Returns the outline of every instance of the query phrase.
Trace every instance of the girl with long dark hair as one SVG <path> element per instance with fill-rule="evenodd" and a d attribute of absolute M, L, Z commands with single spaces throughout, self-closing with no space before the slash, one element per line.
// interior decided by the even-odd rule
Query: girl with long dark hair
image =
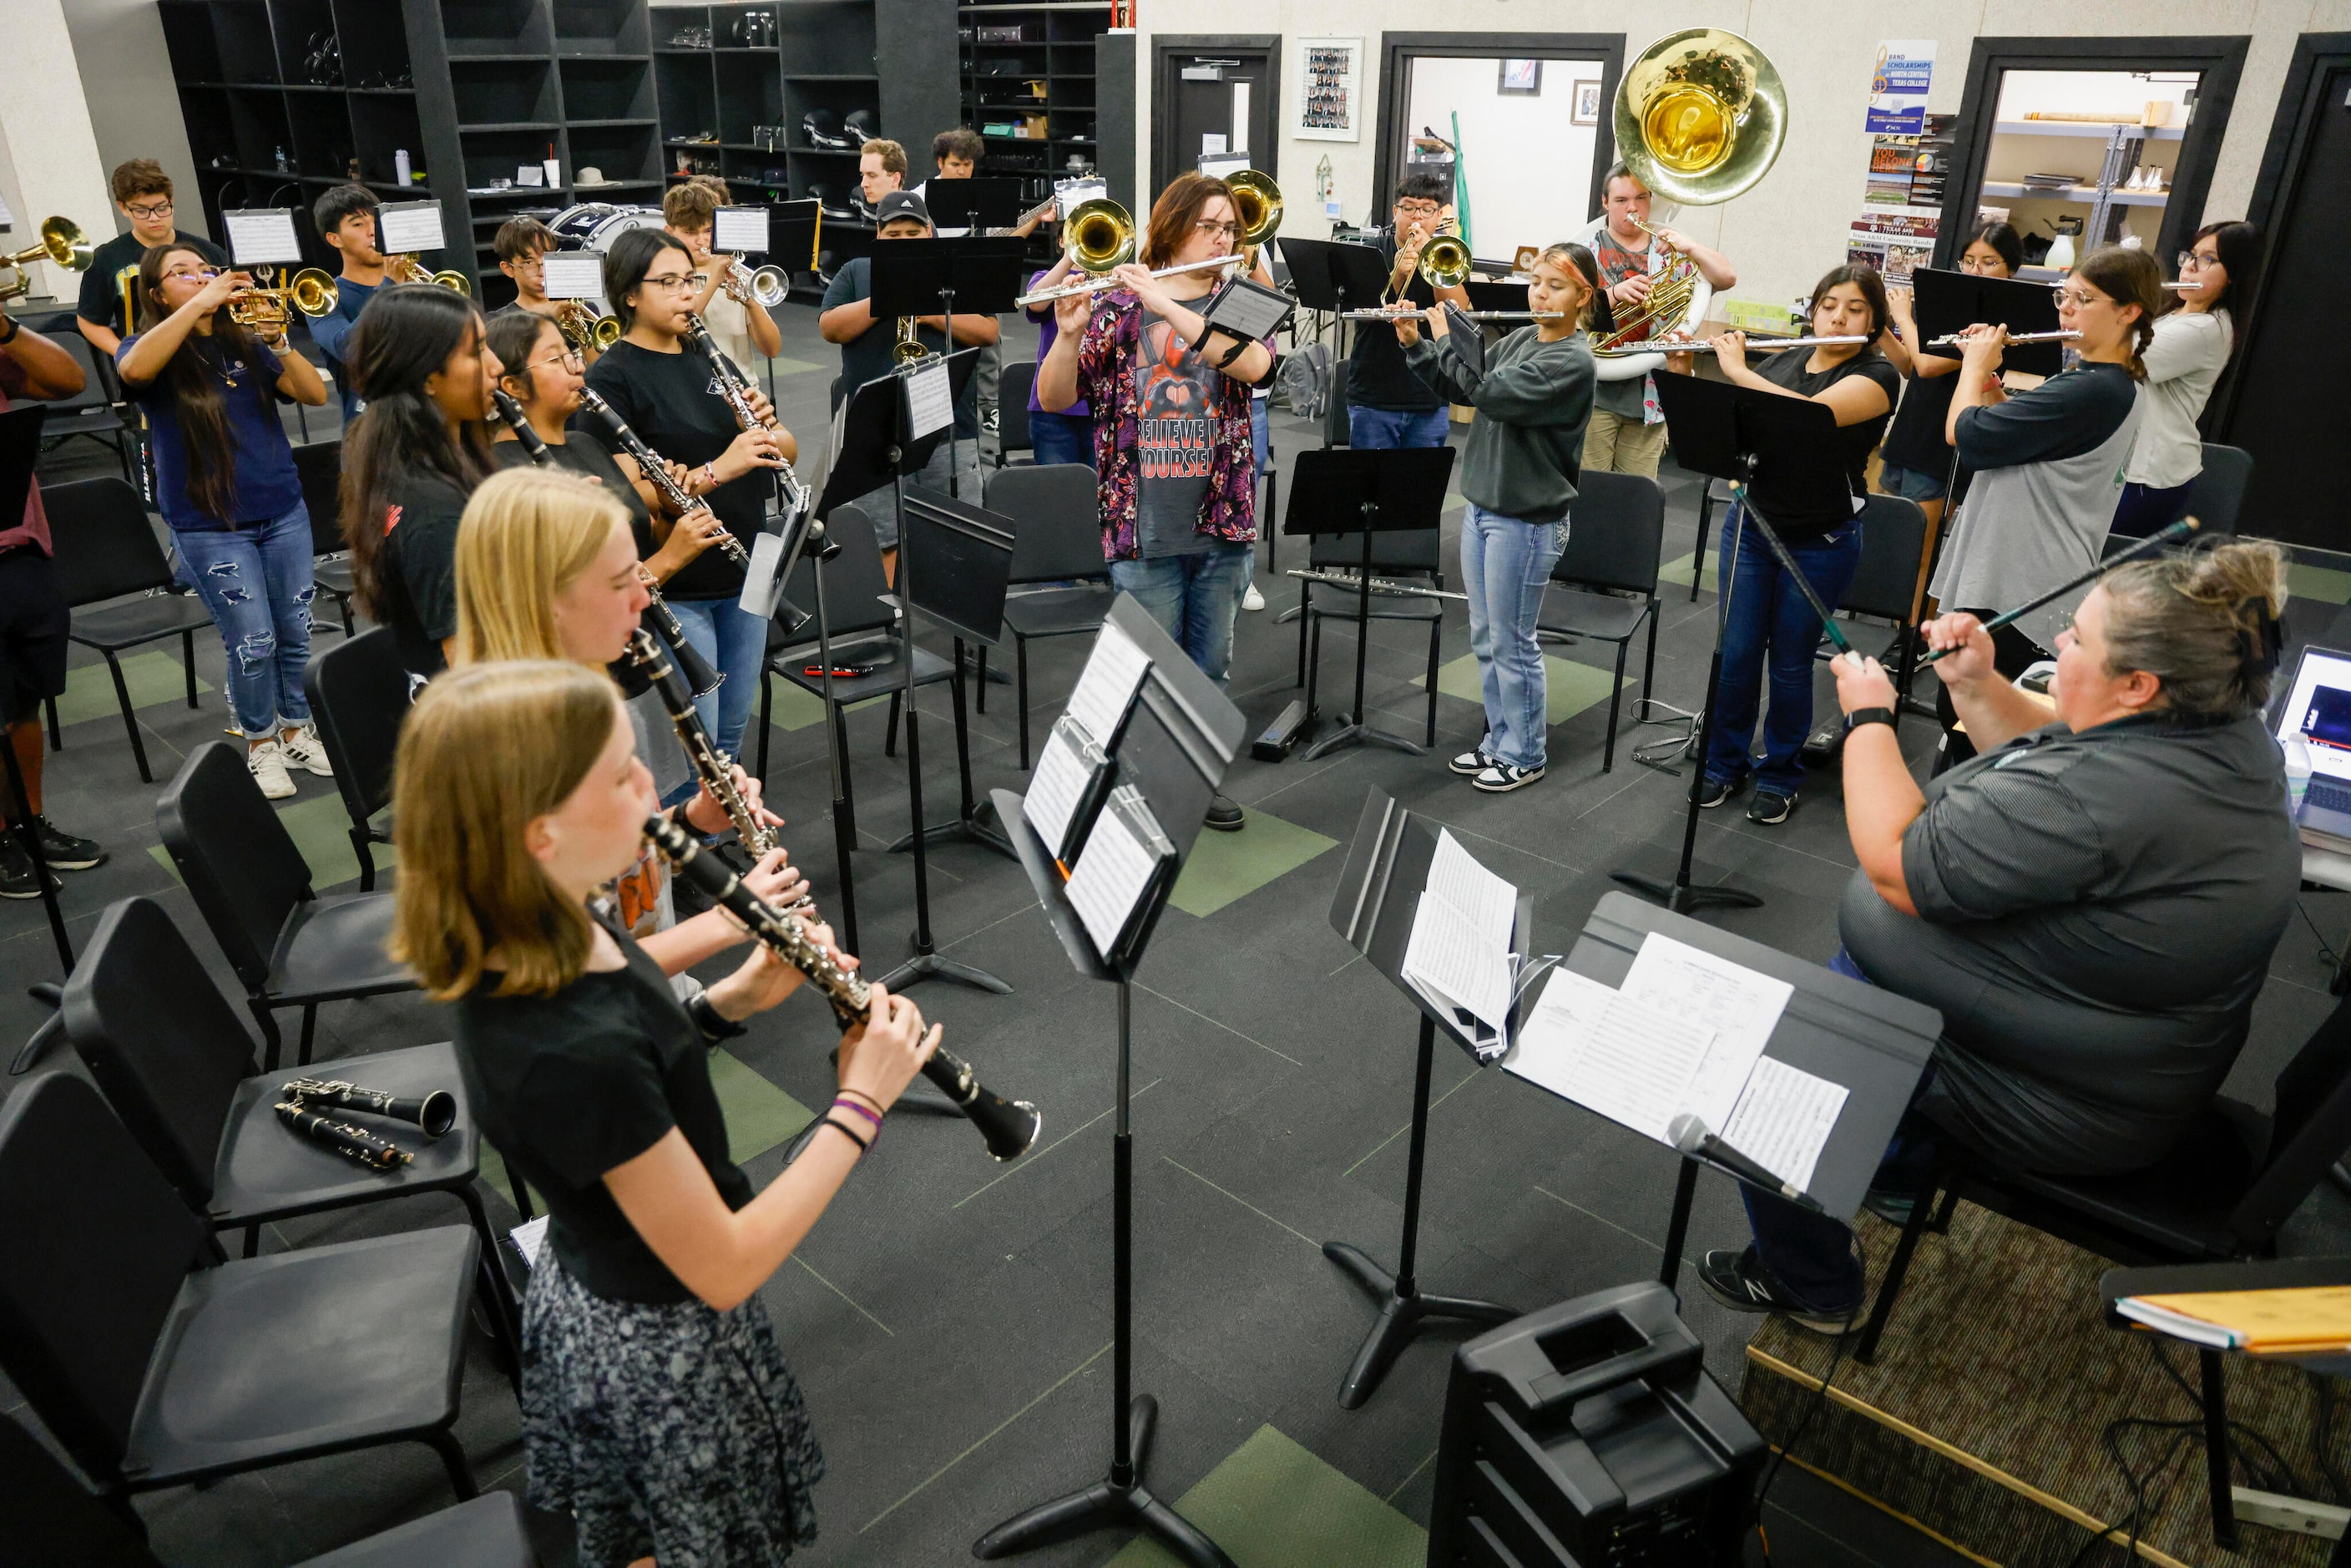
<path fill-rule="evenodd" d="M 1913 312 L 1910 288 L 1889 287 L 1886 292 L 1906 363 L 1895 361 L 1906 379 L 1899 405 L 1886 433 L 1878 489 L 1916 502 L 1928 518 L 1929 540 L 1942 523 L 1954 471 L 1953 449 L 1943 433 L 1960 357 L 1925 351 Z M 2009 223 L 1991 222 L 1978 226 L 1960 253 L 1957 270 L 1973 276 L 2011 277 L 2024 265 L 2021 236 Z"/>
<path fill-rule="evenodd" d="M 332 774 L 310 720 L 302 679 L 309 651 L 314 554 L 310 521 L 275 398 L 323 407 L 328 394 L 315 369 L 288 345 L 282 321 L 269 344 L 235 319 L 229 301 L 252 280 L 244 273 L 218 271 L 201 251 L 173 244 L 152 247 L 140 264 L 137 329 L 116 351 L 125 392 L 148 416 L 156 466 L 158 500 L 189 580 L 213 616 L 225 644 L 228 692 L 239 728 L 248 741 L 248 766 L 266 796 L 277 800 L 296 793 L 289 768 Z"/>
<path fill-rule="evenodd" d="M 2126 482 L 2111 530 L 2115 533 L 2144 538 L 2183 516 L 2202 462 L 2199 419 L 2240 340 L 2259 287 L 2265 243 L 2258 227 L 2247 222 L 2208 224 L 2196 234 L 2178 262 L 2184 287 L 2163 303 L 2143 356 L 2146 371 L 2145 413 L 2123 475 Z"/>
<path fill-rule="evenodd" d="M 434 284 L 387 287 L 367 304 L 347 344 L 348 370 L 366 406 L 345 434 L 340 496 L 341 525 L 361 606 L 371 618 L 391 628 L 403 662 L 414 675 L 427 678 L 444 668 L 456 619 L 453 558 L 457 528 L 470 493 L 492 467 L 484 424 L 496 363 L 485 350 L 483 318 L 470 299 Z"/>

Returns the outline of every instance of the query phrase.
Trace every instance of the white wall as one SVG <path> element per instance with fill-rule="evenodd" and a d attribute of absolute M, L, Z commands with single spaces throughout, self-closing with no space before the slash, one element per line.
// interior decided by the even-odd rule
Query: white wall
<path fill-rule="evenodd" d="M 1585 220 L 1597 128 L 1571 126 L 1571 109 L 1577 81 L 1598 82 L 1603 70 L 1599 61 L 1543 60 L 1540 96 L 1499 94 L 1499 57 L 1424 57 L 1412 66 L 1408 124 L 1429 126 L 1450 140 L 1455 114 L 1465 161 L 1473 250 L 1480 256 L 1508 258 L 1519 246 L 1541 246 L 1566 237 Z"/>
<path fill-rule="evenodd" d="M 0 186 L 17 222 L 5 241 L 11 251 L 34 244 L 37 225 L 51 214 L 68 216 L 98 243 L 115 233 L 104 174 L 60 0 L 6 0 L 0 9 L 7 61 L 0 75 Z M 78 276 L 36 263 L 36 292 L 68 299 L 78 293 Z"/>
<path fill-rule="evenodd" d="M 197 194 L 195 171 L 155 0 L 64 0 L 64 9 L 101 167 L 107 171 L 135 156 L 159 161 L 176 186 L 174 222 L 181 230 L 208 235 L 208 223 Z M 129 222 L 115 213 L 113 225 L 99 235 L 128 231 Z"/>
<path fill-rule="evenodd" d="M 1824 267 L 1843 259 L 1846 223 L 1861 210 L 1869 142 L 1862 129 L 1869 74 L 1883 37 L 1935 37 L 1938 55 L 1928 106 L 1931 112 L 1958 112 L 1973 39 L 1979 36 L 2248 35 L 2252 38 L 2203 217 L 2210 221 L 2244 214 L 2296 35 L 2307 31 L 2351 30 L 2351 0 L 1917 0 L 1898 8 L 1809 0 L 1668 0 L 1637 8 L 1602 0 L 1452 0 L 1437 9 L 1416 0 L 1143 0 L 1138 78 L 1140 123 L 1149 125 L 1153 25 L 1173 33 L 1364 37 L 1366 49 L 1363 139 L 1354 143 L 1282 140 L 1270 169 L 1292 197 L 1284 226 L 1310 238 L 1328 232 L 1312 195 L 1312 170 L 1327 154 L 1345 217 L 1362 223 L 1372 209 L 1381 30 L 1625 33 L 1628 54 L 1666 32 L 1698 25 L 1729 27 L 1748 37 L 1771 58 L 1786 81 L 1791 103 L 1791 135 L 1771 173 L 1739 202 L 1682 214 L 1676 226 L 1727 253 L 1740 273 L 1735 297 L 1782 302 L 1806 290 Z M 1282 120 L 1291 120 L 1298 61 L 1284 61 Z M 1148 185 L 1147 155 L 1138 155 L 1137 188 Z"/>

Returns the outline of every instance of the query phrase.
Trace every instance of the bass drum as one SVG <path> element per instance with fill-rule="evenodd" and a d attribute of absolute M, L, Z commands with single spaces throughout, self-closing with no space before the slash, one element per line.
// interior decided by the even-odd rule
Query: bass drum
<path fill-rule="evenodd" d="M 598 203 L 575 204 L 560 212 L 548 223 L 562 249 L 590 249 L 601 253 L 608 251 L 620 235 L 637 228 L 663 226 L 663 214 L 658 206 L 623 205 Z"/>

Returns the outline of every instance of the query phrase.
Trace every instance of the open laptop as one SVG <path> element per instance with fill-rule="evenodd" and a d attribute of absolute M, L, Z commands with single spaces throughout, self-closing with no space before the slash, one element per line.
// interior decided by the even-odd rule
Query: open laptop
<path fill-rule="evenodd" d="M 2314 771 L 2297 820 L 2305 831 L 2351 844 L 2351 654 L 2314 645 L 2304 650 L 2289 693 L 2277 711 L 2274 733 L 2281 743 L 2297 734 L 2306 743 Z"/>

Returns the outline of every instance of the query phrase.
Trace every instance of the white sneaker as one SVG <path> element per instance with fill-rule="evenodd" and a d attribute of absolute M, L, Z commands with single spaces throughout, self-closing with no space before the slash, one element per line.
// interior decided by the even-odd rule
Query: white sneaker
<path fill-rule="evenodd" d="M 287 770 L 286 750 L 282 743 L 273 738 L 248 749 L 248 768 L 266 799 L 278 800 L 292 797 L 298 792 Z"/>
<path fill-rule="evenodd" d="M 1254 583 L 1250 582 L 1246 587 L 1240 606 L 1246 611 L 1262 611 L 1265 607 L 1265 600 Z"/>
<path fill-rule="evenodd" d="M 291 739 L 280 739 L 287 768 L 298 768 L 317 776 L 332 778 L 333 770 L 313 722 L 306 722 Z"/>

